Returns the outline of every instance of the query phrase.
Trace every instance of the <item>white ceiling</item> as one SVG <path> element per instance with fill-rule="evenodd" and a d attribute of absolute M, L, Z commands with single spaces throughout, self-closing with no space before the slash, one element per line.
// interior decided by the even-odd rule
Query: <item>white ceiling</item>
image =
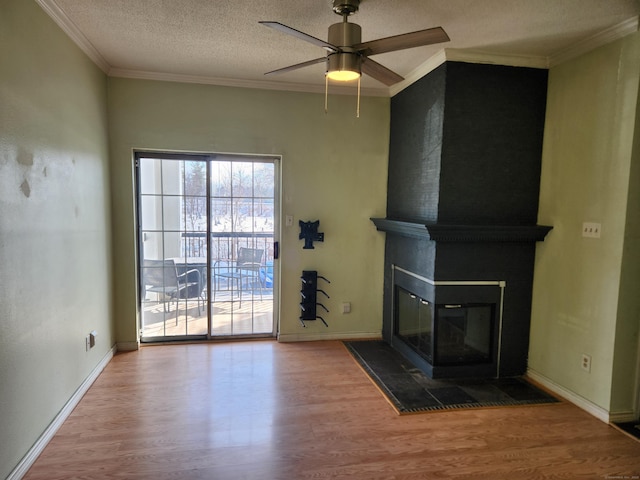
<path fill-rule="evenodd" d="M 324 63 L 281 75 L 264 77 L 264 72 L 324 56 L 324 49 L 258 24 L 260 20 L 277 21 L 326 41 L 328 25 L 342 21 L 340 17 L 332 12 L 332 0 L 35 0 L 108 75 L 303 91 L 322 91 L 324 87 Z M 447 43 L 376 55 L 373 59 L 407 78 L 406 85 L 446 59 L 488 62 L 544 68 L 637 30 L 640 0 L 362 0 L 359 11 L 348 20 L 362 27 L 362 42 L 442 25 L 452 40 Z M 403 84 L 390 88 L 366 76 L 362 80 L 363 93 L 389 95 L 402 88 Z"/>

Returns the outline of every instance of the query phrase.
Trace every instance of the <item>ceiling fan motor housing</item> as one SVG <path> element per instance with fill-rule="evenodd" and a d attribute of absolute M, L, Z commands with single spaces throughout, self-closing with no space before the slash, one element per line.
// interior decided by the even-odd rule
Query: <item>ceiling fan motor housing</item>
<path fill-rule="evenodd" d="M 347 50 L 353 46 L 361 43 L 361 28 L 358 24 L 346 22 L 341 22 L 330 25 L 328 32 L 328 43 L 339 47 L 345 50 Z"/>
<path fill-rule="evenodd" d="M 345 22 L 332 24 L 329 28 L 328 35 L 328 42 L 333 45 L 340 47 L 341 52 L 332 53 L 327 56 L 327 71 L 342 71 L 344 70 L 360 72 L 361 60 L 360 54 L 353 49 L 353 45 L 361 44 L 361 28 L 358 24 Z"/>

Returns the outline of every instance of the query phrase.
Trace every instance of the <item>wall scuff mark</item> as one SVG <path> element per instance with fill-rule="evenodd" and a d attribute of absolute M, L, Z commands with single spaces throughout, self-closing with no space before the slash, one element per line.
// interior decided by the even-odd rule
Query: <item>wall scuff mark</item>
<path fill-rule="evenodd" d="M 24 180 L 22 184 L 21 183 L 20 188 L 25 197 L 29 198 L 30 196 L 31 191 L 30 186 L 27 180 Z"/>

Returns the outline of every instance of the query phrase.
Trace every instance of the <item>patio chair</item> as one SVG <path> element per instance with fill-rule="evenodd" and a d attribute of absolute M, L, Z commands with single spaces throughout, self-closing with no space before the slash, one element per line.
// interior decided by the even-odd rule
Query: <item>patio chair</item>
<path fill-rule="evenodd" d="M 262 301 L 263 279 L 264 275 L 262 261 L 264 250 L 244 247 L 239 247 L 235 263 L 231 260 L 219 260 L 214 263 L 213 268 L 214 280 L 213 293 L 213 300 L 215 301 L 216 290 L 220 290 L 220 282 L 225 281 L 228 290 L 230 284 L 233 290 L 234 283 L 239 295 L 240 305 L 241 307 L 243 289 L 252 291 L 257 282 L 259 288 L 260 298 Z"/>
<path fill-rule="evenodd" d="M 145 296 L 147 292 L 155 293 L 163 300 L 165 314 L 170 312 L 170 304 L 174 299 L 176 303 L 176 326 L 178 323 L 179 299 L 197 298 L 198 312 L 199 316 L 201 311 L 200 302 L 202 301 L 204 307 L 204 301 L 202 298 L 202 285 L 200 272 L 196 269 L 189 270 L 179 276 L 174 259 L 155 260 L 143 259 L 142 274 Z"/>

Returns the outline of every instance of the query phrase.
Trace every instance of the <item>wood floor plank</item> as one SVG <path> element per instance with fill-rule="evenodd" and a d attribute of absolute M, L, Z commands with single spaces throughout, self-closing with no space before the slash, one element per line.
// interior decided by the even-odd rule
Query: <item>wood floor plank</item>
<path fill-rule="evenodd" d="M 640 476 L 640 443 L 568 403 L 548 405 L 433 412 L 399 417 L 338 341 L 282 344 L 272 341 L 247 342 L 152 346 L 115 356 L 26 475 L 25 480 L 85 479 L 217 479 L 367 479 L 542 479 L 608 478 Z"/>

